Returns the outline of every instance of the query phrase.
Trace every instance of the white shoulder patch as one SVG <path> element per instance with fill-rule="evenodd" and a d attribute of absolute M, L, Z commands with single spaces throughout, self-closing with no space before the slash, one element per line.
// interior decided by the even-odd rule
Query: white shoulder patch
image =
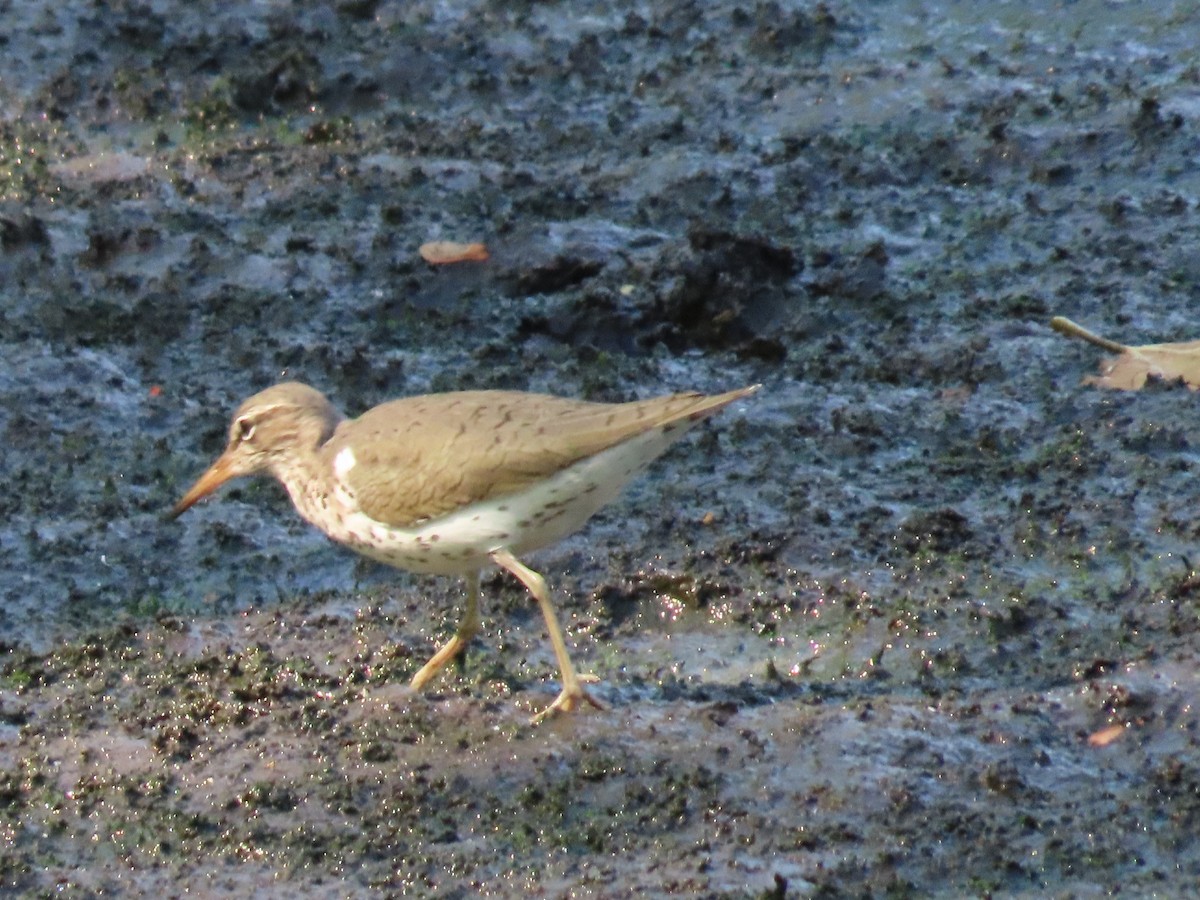
<path fill-rule="evenodd" d="M 334 457 L 333 466 L 334 473 L 338 479 L 344 479 L 346 475 L 356 464 L 356 459 L 350 447 L 346 446 Z"/>

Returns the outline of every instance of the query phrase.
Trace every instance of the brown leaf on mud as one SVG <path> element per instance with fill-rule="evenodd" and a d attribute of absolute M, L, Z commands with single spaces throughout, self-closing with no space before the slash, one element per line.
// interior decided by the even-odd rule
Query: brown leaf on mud
<path fill-rule="evenodd" d="M 434 241 L 422 244 L 419 249 L 420 256 L 427 262 L 435 265 L 448 264 L 466 261 L 485 261 L 490 257 L 484 243 L 461 243 L 450 241 Z"/>
<path fill-rule="evenodd" d="M 1144 386 L 1148 377 L 1153 376 L 1170 381 L 1181 378 L 1191 390 L 1200 389 L 1200 340 L 1190 342 L 1129 346 L 1104 338 L 1063 317 L 1055 317 L 1050 324 L 1053 329 L 1065 335 L 1079 338 L 1119 355 L 1106 360 L 1100 365 L 1100 375 L 1085 377 L 1082 383 L 1099 387 L 1122 390 L 1139 390 Z"/>
<path fill-rule="evenodd" d="M 1119 738 L 1125 733 L 1125 726 L 1120 724 L 1115 724 L 1099 730 L 1089 735 L 1087 740 L 1088 746 L 1099 747 L 1105 747 Z"/>

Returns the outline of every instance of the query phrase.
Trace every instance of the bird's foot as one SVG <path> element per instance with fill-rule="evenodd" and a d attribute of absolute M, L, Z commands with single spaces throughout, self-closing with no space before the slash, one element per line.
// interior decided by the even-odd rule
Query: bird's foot
<path fill-rule="evenodd" d="M 440 670 L 442 666 L 433 666 L 427 662 L 414 676 L 410 682 L 410 686 L 413 691 L 419 693 L 423 691 L 426 685 Z"/>
<path fill-rule="evenodd" d="M 410 683 L 413 690 L 420 693 L 425 687 L 448 663 L 457 658 L 461 659 L 464 654 L 474 632 L 470 632 L 465 635 L 457 634 L 441 648 L 434 655 L 413 677 Z"/>
<path fill-rule="evenodd" d="M 446 664 L 466 649 L 466 644 L 458 644 L 454 646 L 456 642 L 452 641 L 441 649 L 413 676 L 413 680 L 409 683 L 418 694 L 425 689 L 425 685 L 432 682 L 434 676 L 445 668 Z"/>
<path fill-rule="evenodd" d="M 565 686 L 554 701 L 547 707 L 530 719 L 530 724 L 535 725 L 547 718 L 558 713 L 570 713 L 578 707 L 581 701 L 590 705 L 599 710 L 604 710 L 605 706 L 582 687 L 583 683 L 592 684 L 599 683 L 600 679 L 594 675 L 580 675 L 572 685 Z"/>

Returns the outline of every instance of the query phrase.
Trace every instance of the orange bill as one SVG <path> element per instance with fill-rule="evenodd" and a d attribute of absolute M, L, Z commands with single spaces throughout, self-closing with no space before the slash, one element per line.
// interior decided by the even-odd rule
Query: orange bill
<path fill-rule="evenodd" d="M 180 515 L 194 504 L 214 491 L 224 483 L 240 474 L 234 467 L 232 458 L 227 454 L 222 454 L 202 475 L 173 508 L 169 517 L 173 519 Z"/>

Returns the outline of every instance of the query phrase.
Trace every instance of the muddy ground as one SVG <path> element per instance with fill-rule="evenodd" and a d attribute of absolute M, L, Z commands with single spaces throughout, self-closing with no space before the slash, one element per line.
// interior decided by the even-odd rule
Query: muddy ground
<path fill-rule="evenodd" d="M 128 894 L 274 896 L 1180 896 L 1198 881 L 1200 572 L 1195 396 L 1173 384 L 1121 395 L 1079 386 L 1100 355 L 1047 329 L 1057 313 L 1134 343 L 1199 338 L 1200 15 L 1190 3 L 915 2 L 407 3 L 19 2 L 4 3 L 0 84 L 0 630 L 0 892 L 68 898 Z M 243 482 L 171 524 L 162 515 L 221 447 L 229 413 L 243 396 L 285 377 L 316 384 L 352 415 L 392 395 L 478 387 L 525 388 L 606 401 L 762 382 L 765 389 L 688 437 L 583 533 L 531 559 L 552 583 L 576 661 L 608 706 L 531 727 L 527 718 L 555 695 L 555 666 L 536 608 L 510 577 L 485 577 L 486 626 L 464 662 L 415 698 L 406 682 L 457 620 L 460 586 L 362 563 L 300 522 L 275 484 Z M 432 269 L 416 248 L 434 238 L 487 241 L 490 261 Z"/>

